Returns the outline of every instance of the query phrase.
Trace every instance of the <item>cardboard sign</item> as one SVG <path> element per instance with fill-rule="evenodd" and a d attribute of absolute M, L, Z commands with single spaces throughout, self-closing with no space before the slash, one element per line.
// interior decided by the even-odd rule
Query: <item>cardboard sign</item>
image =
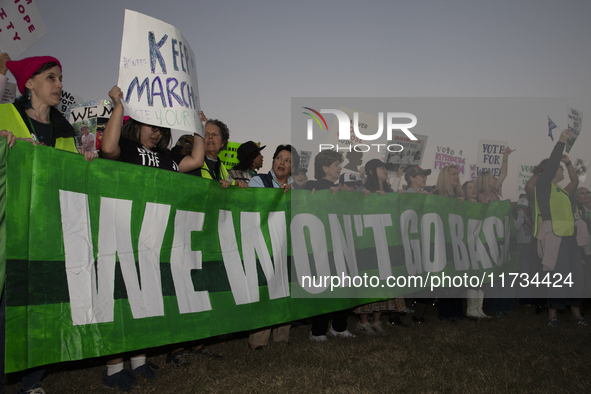
<path fill-rule="evenodd" d="M 433 167 L 434 170 L 440 170 L 445 167 L 451 165 L 457 166 L 459 175 L 463 178 L 466 172 L 466 165 L 465 159 L 466 158 L 462 157 L 463 151 L 461 150 L 453 149 L 449 147 L 437 146 L 435 156 Z"/>
<path fill-rule="evenodd" d="M 241 143 L 234 142 L 228 141 L 226 149 L 219 152 L 218 156 L 219 158 L 227 169 L 233 168 L 239 161 L 237 157 L 237 149 L 240 147 Z"/>
<path fill-rule="evenodd" d="M 102 135 L 106 124 L 111 115 L 113 109 L 112 104 L 109 100 L 102 100 L 98 101 L 84 101 L 72 106 L 68 106 L 65 116 L 75 129 L 76 133 L 74 138 L 77 150 L 82 154 L 86 151 L 95 152 L 99 150 L 101 145 Z"/>
<path fill-rule="evenodd" d="M 2 96 L 0 100 L 0 104 L 9 103 L 13 103 L 16 98 L 16 84 L 8 82 L 7 82 L 5 86 L 3 93 L 2 91 Z"/>
<path fill-rule="evenodd" d="M 503 158 L 503 153 L 508 144 L 506 141 L 498 141 L 480 140 L 478 145 L 477 162 L 477 174 L 483 171 L 491 171 L 495 177 L 499 176 Z"/>
<path fill-rule="evenodd" d="M 34 44 L 47 33 L 47 29 L 33 0 L 0 0 L 0 51 L 8 53 L 12 59 L 16 59 L 24 52 Z"/>
<path fill-rule="evenodd" d="M 477 165 L 475 164 L 469 164 L 470 171 L 469 181 L 475 182 L 477 177 Z"/>
<path fill-rule="evenodd" d="M 303 151 L 299 151 L 299 157 L 300 161 L 298 169 L 299 168 L 301 168 L 308 169 L 308 168 L 312 154 L 312 151 L 307 151 L 301 150 Z"/>
<path fill-rule="evenodd" d="M 56 107 L 65 117 L 68 107 L 72 107 L 79 102 L 83 101 L 82 97 L 76 96 L 64 90 L 62 90 L 62 94 L 60 102 Z"/>
<path fill-rule="evenodd" d="M 528 182 L 532 175 L 532 170 L 534 166 L 526 165 L 520 165 L 517 180 L 517 193 L 520 194 L 525 193 L 525 184 Z"/>
<path fill-rule="evenodd" d="M 122 42 L 118 86 L 122 89 L 124 97 L 123 101 L 127 114 L 137 121 L 151 125 L 165 127 L 203 135 L 203 127 L 198 114 L 200 109 L 194 53 L 182 33 L 173 26 L 151 17 L 126 9 Z"/>
<path fill-rule="evenodd" d="M 575 109 L 568 107 L 568 127 L 570 130 L 570 134 L 569 138 L 566 143 L 566 152 L 569 153 L 573 145 L 580 134 L 581 130 L 582 120 L 583 117 L 581 112 Z"/>
<path fill-rule="evenodd" d="M 386 156 L 386 169 L 391 172 L 397 171 L 400 166 L 406 167 L 411 166 L 420 166 L 423 158 L 427 143 L 428 137 L 414 133 L 415 137 L 419 140 L 414 141 L 409 138 L 400 131 L 393 131 L 394 138 L 392 142 L 403 146 L 403 151 L 394 153 L 388 152 Z"/>

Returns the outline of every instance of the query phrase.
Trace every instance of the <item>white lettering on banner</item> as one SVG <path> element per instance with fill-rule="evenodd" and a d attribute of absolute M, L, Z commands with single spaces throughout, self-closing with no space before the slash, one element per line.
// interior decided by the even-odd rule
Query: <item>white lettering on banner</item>
<path fill-rule="evenodd" d="M 492 264 L 482 242 L 479 237 L 482 227 L 482 220 L 469 219 L 468 224 L 468 229 L 467 233 L 469 252 L 471 260 L 472 269 L 477 270 L 481 269 L 480 268 L 477 262 L 481 261 L 482 267 L 484 269 L 492 268 Z"/>
<path fill-rule="evenodd" d="M 208 291 L 195 291 L 191 276 L 191 270 L 202 270 L 202 251 L 191 251 L 191 232 L 202 232 L 205 217 L 205 213 L 177 210 L 175 218 L 174 236 L 170 262 L 173 281 L 180 314 L 206 311 L 212 309 Z"/>
<path fill-rule="evenodd" d="M 438 272 L 442 271 L 447 263 L 445 249 L 445 243 L 443 225 L 441 218 L 437 213 L 428 213 L 422 216 L 421 221 L 422 248 L 423 266 L 426 272 Z M 434 258 L 431 262 L 431 228 L 432 224 L 434 228 L 434 238 L 433 242 L 434 246 Z"/>
<path fill-rule="evenodd" d="M 371 227 L 373 230 L 379 273 L 380 273 L 380 279 L 385 280 L 390 276 L 392 276 L 392 269 L 389 252 L 387 238 L 386 239 L 385 227 L 392 226 L 391 214 L 375 214 L 373 215 L 364 215 L 363 219 L 366 228 Z"/>
<path fill-rule="evenodd" d="M 258 256 L 267 281 L 270 300 L 289 296 L 289 287 L 287 275 L 287 239 L 284 212 L 269 213 L 269 230 L 271 234 L 275 233 L 272 237 L 272 246 L 276 263 L 274 269 L 260 226 L 260 212 L 241 212 L 241 224 L 242 248 L 244 263 L 243 267 L 238 249 L 231 211 L 219 210 L 218 231 L 220 242 L 225 268 L 236 305 L 240 305 L 259 301 L 259 286 L 256 265 L 256 256 Z"/>
<path fill-rule="evenodd" d="M 328 288 L 326 283 L 316 286 L 310 283 L 306 286 L 302 279 L 306 276 L 312 276 L 309 258 L 306 243 L 306 238 L 304 232 L 304 228 L 308 228 L 313 258 L 316 270 L 315 276 L 321 277 L 330 276 L 330 269 L 327 248 L 325 229 L 322 221 L 312 214 L 302 213 L 293 216 L 290 226 L 293 258 L 298 281 L 301 287 L 310 294 L 317 294 L 322 292 Z"/>
<path fill-rule="evenodd" d="M 160 251 L 170 210 L 170 205 L 147 203 L 138 242 L 138 256 L 141 284 L 140 288 L 131 239 L 131 201 L 101 197 L 98 241 L 97 268 L 95 273 L 90 221 L 88 213 L 88 200 L 85 194 L 64 191 L 60 190 L 60 202 L 66 259 L 67 278 L 71 304 L 75 305 L 72 309 L 73 324 L 78 325 L 113 321 L 115 261 L 118 255 L 131 309 L 134 318 L 140 318 L 164 315 L 160 269 Z"/>
<path fill-rule="evenodd" d="M 109 322 L 113 322 L 114 304 L 113 294 L 114 288 L 114 262 L 112 267 L 105 263 L 97 267 L 99 278 L 97 292 L 97 273 L 94 266 L 94 259 L 88 200 L 88 196 L 85 194 L 59 190 L 65 257 L 65 265 L 73 325 Z"/>
<path fill-rule="evenodd" d="M 455 265 L 455 269 L 458 271 L 468 270 L 470 267 L 470 263 L 467 249 L 465 243 L 463 242 L 464 232 L 463 220 L 461 216 L 456 214 L 449 214 L 448 219 L 449 223 L 452 247 Z"/>
<path fill-rule="evenodd" d="M 492 258 L 496 265 L 500 267 L 510 259 L 509 249 L 510 225 L 509 217 L 505 216 L 505 224 L 498 217 L 489 217 L 485 221 L 469 219 L 466 236 L 468 240 L 468 249 L 463 241 L 464 223 L 461 215 L 449 214 L 448 219 L 456 271 L 461 271 L 469 269 L 471 264 L 473 270 L 487 269 L 493 267 L 488 253 L 480 238 L 481 231 L 486 238 Z M 414 210 L 407 210 L 400 215 L 400 222 L 406 267 L 409 275 L 421 274 L 423 270 L 427 272 L 440 272 L 446 267 L 446 258 L 445 239 L 441 217 L 435 213 L 429 213 L 422 216 L 421 221 L 421 237 L 417 239 L 418 225 L 418 216 Z M 431 227 L 434 228 L 433 242 L 434 248 L 433 254 L 434 258 L 431 262 Z M 504 240 L 504 245 L 499 247 L 497 237 Z M 477 263 L 481 261 L 481 266 Z"/>
<path fill-rule="evenodd" d="M 414 239 L 410 240 L 409 234 L 417 234 L 418 230 L 418 222 L 417 213 L 413 210 L 405 210 L 400 217 L 400 221 L 402 236 L 402 241 L 404 249 L 406 267 L 409 275 L 422 274 L 421 244 L 420 239 Z"/>
<path fill-rule="evenodd" d="M 336 214 L 328 214 L 331 232 L 331 236 L 335 266 L 337 274 L 343 273 L 351 275 L 358 275 L 358 270 L 355 247 L 353 237 L 351 219 L 350 215 L 343 215 L 343 221 L 345 229 L 345 233 L 344 235 Z"/>

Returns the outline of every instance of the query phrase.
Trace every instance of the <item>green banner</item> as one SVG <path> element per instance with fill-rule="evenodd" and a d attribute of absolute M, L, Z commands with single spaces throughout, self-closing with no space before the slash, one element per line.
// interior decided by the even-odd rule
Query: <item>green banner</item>
<path fill-rule="evenodd" d="M 387 275 L 431 277 L 438 275 L 495 273 L 510 269 L 517 263 L 516 252 L 509 246 L 513 231 L 509 202 L 473 205 L 436 196 L 387 195 L 366 197 L 361 193 L 343 193 L 291 191 L 260 189 L 221 189 L 220 184 L 197 177 L 106 160 L 87 163 L 82 156 L 18 141 L 14 149 L 8 151 L 6 167 L 6 373 L 46 364 L 114 354 L 262 327 L 364 304 L 378 298 L 392 298 L 420 289 L 418 285 L 391 287 L 386 280 Z M 334 287 L 334 279 L 326 286 L 307 285 L 305 276 L 346 276 L 376 276 L 379 285 Z"/>

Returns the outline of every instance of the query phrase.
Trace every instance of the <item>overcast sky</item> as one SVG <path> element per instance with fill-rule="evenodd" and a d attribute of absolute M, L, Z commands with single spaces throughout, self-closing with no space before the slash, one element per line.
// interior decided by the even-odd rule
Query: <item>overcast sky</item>
<path fill-rule="evenodd" d="M 583 113 L 583 133 L 570 155 L 590 160 L 591 132 L 585 128 L 591 123 L 591 79 L 591 2 L 587 1 L 317 1 L 204 1 L 104 0 L 97 2 L 66 0 L 37 0 L 36 4 L 50 32 L 21 56 L 52 55 L 62 61 L 64 77 L 64 89 L 87 100 L 106 99 L 108 91 L 117 82 L 124 14 L 126 8 L 160 19 L 177 27 L 189 42 L 196 56 L 201 105 L 207 116 L 221 119 L 229 125 L 233 142 L 255 140 L 267 145 L 265 170 L 269 168 L 274 146 L 291 141 L 291 97 L 562 97 L 567 100 L 545 110 L 561 128 L 566 127 L 566 105 L 573 106 Z M 479 139 L 507 139 L 517 153 L 512 157 L 510 172 L 516 172 L 518 164 L 534 164 L 549 155 L 552 145 L 545 128 L 546 120 L 542 114 L 539 119 L 524 119 L 532 128 L 516 124 L 513 130 L 499 130 L 499 135 L 491 135 L 490 127 L 470 131 L 469 137 L 449 131 L 421 130 L 430 137 L 424 166 L 429 167 L 437 145 L 454 146 L 475 151 Z M 514 190 L 515 179 L 508 178 L 506 188 Z M 433 175 L 428 183 L 436 183 Z M 584 185 L 591 185 L 590 176 Z"/>

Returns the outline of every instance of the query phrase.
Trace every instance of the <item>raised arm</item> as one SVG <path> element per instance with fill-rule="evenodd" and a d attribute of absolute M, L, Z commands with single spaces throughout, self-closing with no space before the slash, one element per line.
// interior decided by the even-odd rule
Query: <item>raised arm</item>
<path fill-rule="evenodd" d="M 204 142 L 203 137 L 196 133 L 195 132 L 194 137 L 193 148 L 190 156 L 185 156 L 179 164 L 179 172 L 184 173 L 194 170 L 203 166 L 205 153 L 204 152 Z"/>
<path fill-rule="evenodd" d="M 563 154 L 561 160 L 561 161 L 565 163 L 568 173 L 570 181 L 568 185 L 565 187 L 565 191 L 566 191 L 572 196 L 574 195 L 578 187 L 579 179 L 573 166 L 569 158 L 566 154 Z"/>
<path fill-rule="evenodd" d="M 525 190 L 527 197 L 529 201 L 534 201 L 535 199 L 535 187 L 539 177 L 540 176 L 539 172 L 535 172 L 530 178 L 525 185 Z"/>
<path fill-rule="evenodd" d="M 501 165 L 500 173 L 499 177 L 496 182 L 496 189 L 500 189 L 500 188 L 508 173 L 508 156 L 515 150 L 511 150 L 510 147 L 506 147 L 503 154 L 502 167 Z"/>
<path fill-rule="evenodd" d="M 114 108 L 110 118 L 106 125 L 102 137 L 101 146 L 102 158 L 114 160 L 119 158 L 121 151 L 119 144 L 119 140 L 121 135 L 121 129 L 124 112 L 124 108 L 122 103 L 123 93 L 119 87 L 115 86 L 109 91 L 109 96 L 114 104 Z"/>

